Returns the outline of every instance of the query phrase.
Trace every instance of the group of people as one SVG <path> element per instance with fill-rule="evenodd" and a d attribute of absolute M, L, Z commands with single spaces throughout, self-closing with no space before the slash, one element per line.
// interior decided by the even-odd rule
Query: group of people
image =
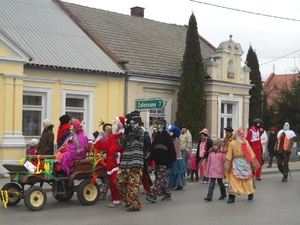
<path fill-rule="evenodd" d="M 210 133 L 206 127 L 199 132 L 200 138 L 197 149 L 192 149 L 192 137 L 185 124 L 180 128 L 173 125 L 167 126 L 166 120 L 162 119 L 154 121 L 153 130 L 146 131 L 138 111 L 134 111 L 124 116 L 117 116 L 112 123 L 103 123 L 103 132 L 95 131 L 94 138 L 91 142 L 97 153 L 105 153 L 99 163 L 106 167 L 108 178 L 106 184 L 111 190 L 112 203 L 108 206 L 113 208 L 123 204 L 129 212 L 141 210 L 140 193 L 140 186 L 143 185 L 147 195 L 146 200 L 155 203 L 158 196 L 163 195 L 162 201 L 171 201 L 171 189 L 182 190 L 186 185 L 186 176 L 190 176 L 189 182 L 193 182 L 202 179 L 202 183 L 209 183 L 207 196 L 203 199 L 207 201 L 212 201 L 215 184 L 220 185 L 220 200 L 227 198 L 226 187 L 228 194 L 228 203 L 235 203 L 235 196 L 243 194 L 248 195 L 248 200 L 252 200 L 255 188 L 254 178 L 260 180 L 263 161 L 263 143 L 269 152 L 268 168 L 272 167 L 273 157 L 277 157 L 277 164 L 279 171 L 283 174 L 282 183 L 287 181 L 289 169 L 288 164 L 295 136 L 294 132 L 290 128 L 289 123 L 285 123 L 283 129 L 277 133 L 276 128 L 272 127 L 269 138 L 265 144 L 262 136 L 266 132 L 262 129 L 262 123 L 261 119 L 254 119 L 252 127 L 248 130 L 242 127 L 234 130 L 230 127 L 224 128 L 226 134 L 223 140 L 219 139 L 212 140 Z M 55 154 L 56 162 L 56 173 L 62 172 L 66 176 L 70 175 L 75 160 L 85 157 L 89 145 L 88 139 L 84 133 L 84 124 L 75 118 L 71 119 L 68 115 L 64 115 L 59 118 L 60 122 L 56 140 L 58 149 Z M 53 126 L 48 118 L 43 123 L 44 129 L 40 141 L 32 139 L 28 154 L 50 155 L 54 154 L 54 141 Z M 155 180 L 153 186 L 148 171 L 148 165 L 155 163 Z"/>
<path fill-rule="evenodd" d="M 263 135 L 267 136 L 265 131 L 262 127 L 262 121 L 256 118 L 253 122 L 253 126 L 249 129 L 239 128 L 233 133 L 234 130 L 230 127 L 224 128 L 226 135 L 222 142 L 218 139 L 214 140 L 206 161 L 206 175 L 210 180 L 207 197 L 203 198 L 207 201 L 211 201 L 213 196 L 213 192 L 216 180 L 220 188 L 220 201 L 226 197 L 226 193 L 225 185 L 226 185 L 228 189 L 229 198 L 227 203 L 234 203 L 236 195 L 248 195 L 248 200 L 252 200 L 254 195 L 255 187 L 254 178 L 259 181 L 261 180 L 261 174 L 263 161 L 268 159 L 265 153 L 268 151 L 269 157 L 267 168 L 273 167 L 272 166 L 274 155 L 277 159 L 277 164 L 279 171 L 283 174 L 282 182 L 286 182 L 288 178 L 289 168 L 288 164 L 292 150 L 293 143 L 296 136 L 294 132 L 290 128 L 289 122 L 286 122 L 281 130 L 277 133 L 275 127 L 272 126 L 269 137 L 263 137 Z M 267 150 L 263 150 L 263 145 L 265 145 Z M 223 179 L 225 176 L 225 184 L 223 184 Z"/>

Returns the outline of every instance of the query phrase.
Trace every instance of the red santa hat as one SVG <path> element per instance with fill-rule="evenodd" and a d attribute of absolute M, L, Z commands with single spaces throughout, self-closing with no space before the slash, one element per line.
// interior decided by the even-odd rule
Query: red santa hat
<path fill-rule="evenodd" d="M 124 126 L 125 128 L 125 118 L 122 116 L 118 116 L 120 117 L 116 117 L 117 124 L 123 128 Z"/>

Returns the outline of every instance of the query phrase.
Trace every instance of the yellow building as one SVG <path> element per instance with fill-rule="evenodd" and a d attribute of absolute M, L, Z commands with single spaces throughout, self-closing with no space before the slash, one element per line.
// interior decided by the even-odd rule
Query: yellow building
<path fill-rule="evenodd" d="M 85 132 L 90 139 L 94 131 L 99 130 L 98 123 L 100 119 L 111 122 L 116 116 L 124 115 L 125 77 L 124 69 L 109 56 L 89 37 L 81 30 L 55 2 L 46 0 L 35 0 L 33 1 L 0 1 L 0 9 L 5 13 L 0 13 L 0 149 L 0 175 L 6 171 L 1 164 L 8 163 L 15 163 L 25 155 L 25 148 L 32 138 L 39 138 L 42 131 L 42 121 L 47 118 L 51 120 L 53 125 L 55 135 L 59 124 L 59 116 L 66 114 L 85 121 Z"/>

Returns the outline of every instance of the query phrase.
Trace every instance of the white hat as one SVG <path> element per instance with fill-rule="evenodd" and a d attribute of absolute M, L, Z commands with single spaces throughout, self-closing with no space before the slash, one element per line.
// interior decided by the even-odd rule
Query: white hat
<path fill-rule="evenodd" d="M 44 125 L 49 126 L 51 125 L 51 123 L 50 119 L 45 119 L 43 122 Z"/>
<path fill-rule="evenodd" d="M 38 140 L 36 139 L 31 139 L 30 144 L 33 145 L 37 145 L 38 144 Z"/>

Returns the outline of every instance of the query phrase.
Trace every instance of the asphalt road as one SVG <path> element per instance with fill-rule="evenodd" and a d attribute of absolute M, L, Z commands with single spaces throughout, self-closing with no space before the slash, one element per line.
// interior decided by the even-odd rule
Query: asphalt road
<path fill-rule="evenodd" d="M 67 202 L 59 202 L 54 199 L 51 192 L 47 193 L 48 200 L 44 209 L 36 212 L 29 211 L 24 204 L 23 200 L 16 206 L 5 208 L 0 205 L 0 225 L 22 225 L 26 224 L 35 225 L 51 225 L 55 224 L 74 225 L 80 224 L 89 225 L 97 224 L 108 225 L 133 225 L 137 224 L 142 225 L 168 224 L 177 225 L 187 224 L 192 225 L 206 224 L 213 225 L 218 224 L 229 225 L 271 225 L 295 225 L 300 223 L 299 215 L 300 185 L 300 171 L 292 171 L 293 182 L 282 183 L 280 174 L 275 172 L 262 174 L 262 180 L 256 182 L 256 190 L 253 201 L 248 201 L 246 196 L 237 196 L 235 204 L 227 204 L 225 200 L 217 200 L 220 195 L 218 185 L 215 189 L 213 201 L 209 202 L 203 201 L 207 193 L 208 185 L 199 183 L 189 183 L 185 189 L 180 191 L 172 191 L 172 200 L 167 202 L 161 202 L 159 198 L 156 204 L 145 201 L 145 195 L 141 195 L 141 199 L 143 208 L 140 212 L 127 212 L 124 207 L 112 208 L 108 208 L 109 200 L 99 200 L 94 206 L 84 206 L 80 204 L 75 193 L 72 199 Z"/>

